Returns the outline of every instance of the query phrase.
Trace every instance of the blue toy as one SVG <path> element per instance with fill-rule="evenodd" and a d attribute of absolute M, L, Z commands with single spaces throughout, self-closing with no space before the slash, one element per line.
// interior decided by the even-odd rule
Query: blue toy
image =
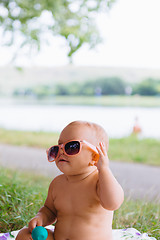
<path fill-rule="evenodd" d="M 32 236 L 33 240 L 46 240 L 48 236 L 48 232 L 47 231 L 44 227 L 40 226 L 38 226 L 34 228 L 32 232 Z"/>

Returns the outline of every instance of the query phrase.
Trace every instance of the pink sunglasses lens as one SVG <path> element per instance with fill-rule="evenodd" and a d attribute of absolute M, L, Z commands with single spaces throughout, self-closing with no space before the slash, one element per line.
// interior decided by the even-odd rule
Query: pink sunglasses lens
<path fill-rule="evenodd" d="M 75 154 L 79 153 L 80 149 L 80 142 L 78 141 L 70 141 L 72 142 L 68 142 L 65 146 L 65 152 L 69 155 L 77 155 Z"/>
<path fill-rule="evenodd" d="M 56 158 L 58 154 L 59 148 L 58 146 L 54 146 L 50 148 L 48 152 L 48 160 L 50 161 L 54 161 Z"/>

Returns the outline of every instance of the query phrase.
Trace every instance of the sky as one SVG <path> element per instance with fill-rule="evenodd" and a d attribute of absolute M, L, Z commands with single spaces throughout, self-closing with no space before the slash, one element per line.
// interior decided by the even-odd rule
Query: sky
<path fill-rule="evenodd" d="M 76 66 L 92 66 L 125 67 L 148 68 L 160 68 L 160 33 L 159 29 L 160 19 L 160 0 L 118 0 L 116 2 L 108 13 L 103 13 L 98 16 L 96 20 L 100 33 L 103 39 L 103 43 L 99 44 L 95 49 L 90 50 L 87 44 L 75 53 L 73 57 L 73 64 Z M 46 67 L 63 66 L 69 64 L 69 61 L 67 57 L 67 48 L 62 37 L 54 37 L 48 36 L 48 39 L 51 45 L 43 45 L 41 51 L 38 55 L 34 54 L 30 57 L 22 55 L 16 60 L 15 64 L 19 66 L 48 66 Z M 12 48 L 0 47 L 0 66 L 5 66 L 9 63 L 15 49 L 13 45 Z"/>

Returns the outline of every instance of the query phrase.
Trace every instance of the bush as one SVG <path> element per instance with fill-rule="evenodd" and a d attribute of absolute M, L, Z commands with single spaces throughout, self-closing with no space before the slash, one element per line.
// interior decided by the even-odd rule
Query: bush
<path fill-rule="evenodd" d="M 136 84 L 134 88 L 133 93 L 136 94 L 147 96 L 159 95 L 158 94 L 160 93 L 159 89 L 160 81 L 158 81 L 150 78 L 148 79 L 147 79 L 138 84 Z"/>
<path fill-rule="evenodd" d="M 89 95 L 124 95 L 125 93 L 125 88 L 126 84 L 121 79 L 116 77 L 111 77 L 113 78 L 104 78 L 98 79 L 94 81 L 89 81 L 83 85 L 82 89 L 82 93 L 85 95 L 89 93 L 91 94 Z"/>

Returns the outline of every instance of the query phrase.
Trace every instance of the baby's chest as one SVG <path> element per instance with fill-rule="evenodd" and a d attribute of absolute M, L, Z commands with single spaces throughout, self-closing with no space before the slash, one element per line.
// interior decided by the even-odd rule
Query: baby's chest
<path fill-rule="evenodd" d="M 97 199 L 96 198 L 96 189 L 93 185 L 92 187 L 86 186 L 76 186 L 78 187 L 72 186 L 74 187 L 63 188 L 57 195 L 54 203 L 56 208 L 58 212 L 60 212 L 64 214 L 77 214 L 80 212 L 89 211 L 94 209 L 98 203 Z"/>

